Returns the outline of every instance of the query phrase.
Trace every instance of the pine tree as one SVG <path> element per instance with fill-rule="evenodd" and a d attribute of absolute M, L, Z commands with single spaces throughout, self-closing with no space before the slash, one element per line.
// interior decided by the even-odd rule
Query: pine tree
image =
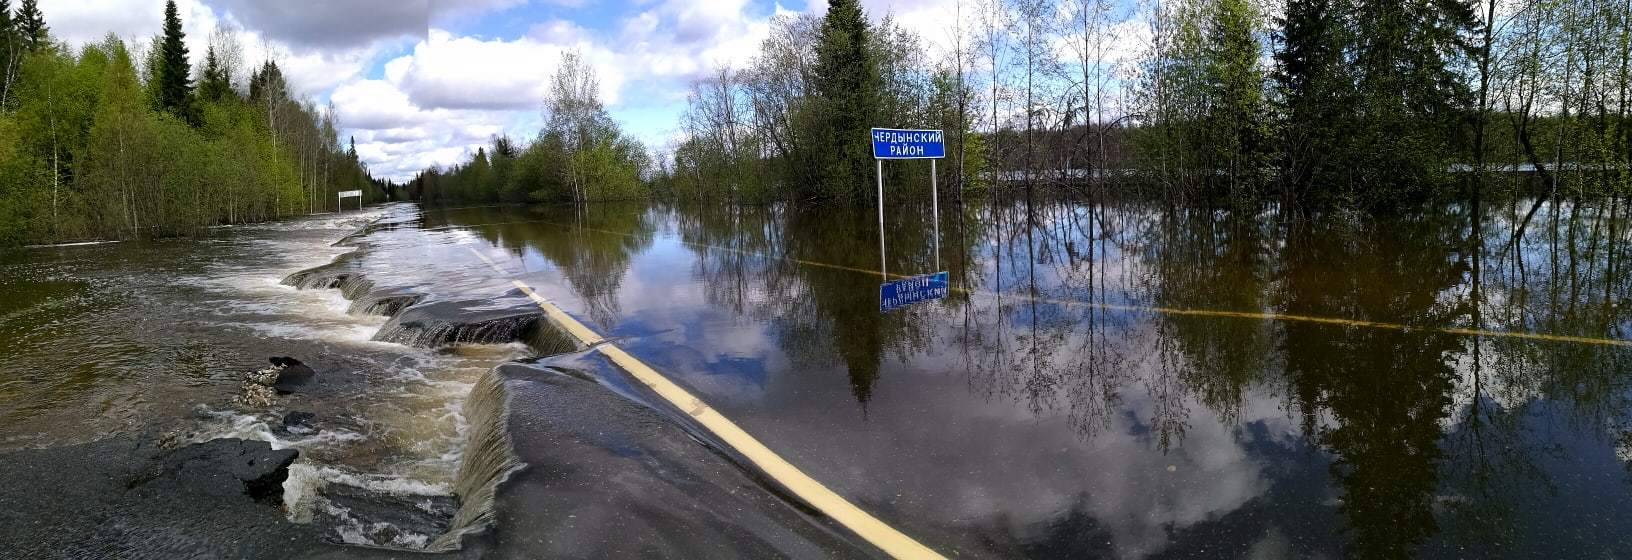
<path fill-rule="evenodd" d="M 43 15 L 37 5 L 37 0 L 22 0 L 15 19 L 16 29 L 23 47 L 29 51 L 34 51 L 48 44 L 49 30 L 45 23 Z"/>
<path fill-rule="evenodd" d="M 829 6 L 818 37 L 814 92 L 819 98 L 817 120 L 821 123 L 813 148 L 816 167 L 810 170 L 823 195 L 858 195 L 867 190 L 860 188 L 870 174 L 869 130 L 876 116 L 881 81 L 875 58 L 870 51 L 870 27 L 857 0 L 834 0 Z"/>
<path fill-rule="evenodd" d="M 155 97 L 158 108 L 183 118 L 189 118 L 189 99 L 192 89 L 189 73 L 188 50 L 184 43 L 185 37 L 174 0 L 167 0 L 161 45 L 160 65 L 157 70 L 159 90 Z"/>

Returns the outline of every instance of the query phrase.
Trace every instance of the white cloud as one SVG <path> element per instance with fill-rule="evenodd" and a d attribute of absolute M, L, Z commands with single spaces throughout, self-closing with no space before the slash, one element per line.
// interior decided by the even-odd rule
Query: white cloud
<path fill-rule="evenodd" d="M 584 41 L 546 42 L 534 34 L 513 41 L 487 40 L 471 37 L 455 37 L 446 31 L 432 30 L 427 41 L 419 43 L 410 54 L 392 61 L 386 66 L 386 77 L 419 106 L 430 108 L 507 110 L 538 110 L 549 78 L 565 52 L 577 49 L 597 68 L 603 102 L 616 103 L 624 80 L 611 52 Z M 576 38 L 579 33 L 572 26 L 562 25 L 564 36 Z"/>
<path fill-rule="evenodd" d="M 417 106 L 409 100 L 408 96 L 391 83 L 380 80 L 361 80 L 342 85 L 335 90 L 331 98 L 337 107 L 341 121 L 345 126 L 366 130 L 398 129 L 424 124 L 432 119 L 433 115 Z"/>

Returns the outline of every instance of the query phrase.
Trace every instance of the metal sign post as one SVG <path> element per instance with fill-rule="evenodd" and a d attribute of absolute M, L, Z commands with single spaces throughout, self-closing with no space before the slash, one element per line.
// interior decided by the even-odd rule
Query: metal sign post
<path fill-rule="evenodd" d="M 871 132 L 874 155 L 876 162 L 880 255 L 881 261 L 880 312 L 887 311 L 910 304 L 942 298 L 947 292 L 947 273 L 943 271 L 891 281 L 887 272 L 886 235 L 884 227 L 884 213 L 882 163 L 884 159 L 930 159 L 931 165 L 933 244 L 935 268 L 940 269 L 940 260 L 937 165 L 935 160 L 945 156 L 944 135 L 941 130 L 924 130 L 873 128 Z"/>
<path fill-rule="evenodd" d="M 936 270 L 940 269 L 939 219 L 938 212 L 938 185 L 937 160 L 931 159 L 932 212 L 934 260 Z"/>
<path fill-rule="evenodd" d="M 877 204 L 879 228 L 879 237 L 881 264 L 880 268 L 882 281 L 888 282 L 886 250 L 885 252 L 885 243 L 882 168 L 882 159 L 876 159 L 877 168 L 876 172 L 877 184 Z"/>
<path fill-rule="evenodd" d="M 350 191 L 342 191 L 337 194 L 337 213 L 343 211 L 343 199 L 346 198 L 354 197 L 358 199 L 358 209 L 360 210 L 362 206 L 362 190 L 352 190 Z"/>

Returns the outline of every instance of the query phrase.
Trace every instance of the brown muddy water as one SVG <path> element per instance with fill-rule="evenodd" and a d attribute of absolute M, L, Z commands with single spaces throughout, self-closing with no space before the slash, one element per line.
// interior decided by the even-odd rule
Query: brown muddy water
<path fill-rule="evenodd" d="M 29 249 L 0 254 L 0 451 L 51 448 L 133 433 L 192 441 L 238 436 L 303 451 L 285 487 L 286 516 L 344 544 L 433 549 L 468 519 L 457 514 L 468 436 L 482 428 L 466 414 L 467 396 L 501 362 L 512 377 L 565 349 L 510 280 L 518 280 L 722 412 L 785 459 L 881 520 L 947 557 L 1616 557 L 1632 549 L 1632 308 L 1625 209 L 1611 200 L 1578 205 L 1511 200 L 1420 209 L 1384 219 L 1350 214 L 1293 217 L 1077 200 L 946 205 L 937 228 L 923 207 L 891 208 L 883 258 L 873 211 L 838 207 L 693 208 L 630 204 L 571 207 L 428 209 L 402 204 L 273 224 L 218 229 L 204 239 Z M 643 433 L 619 423 L 548 399 L 581 394 L 673 414 L 614 369 L 585 375 L 605 392 L 514 393 L 507 408 L 539 436 L 512 438 L 521 459 L 574 449 L 673 470 L 734 455 L 706 437 L 685 440 L 690 452 L 661 437 L 595 439 L 607 433 Z M 580 468 L 534 467 L 525 483 L 498 487 L 497 533 L 562 528 L 537 485 L 582 476 L 618 480 L 626 463 L 586 459 Z M 610 540 L 631 523 L 660 536 L 672 511 L 642 508 L 638 494 L 704 501 L 713 497 L 662 475 L 602 504 L 609 523 L 570 528 Z M 329 381 L 319 389 L 253 405 L 237 400 L 243 378 L 274 356 L 296 356 Z M 813 538 L 764 537 L 776 553 L 874 554 L 864 543 L 848 550 L 820 535 L 849 537 L 748 471 L 766 501 L 791 508 L 768 518 L 818 527 Z M 946 270 L 951 282 L 946 298 L 880 313 L 880 280 Z M 281 429 L 282 416 L 312 411 L 318 431 Z M 568 552 L 640 553 L 581 542 Z M 424 515 L 393 514 L 382 502 L 414 504 Z M 748 538 L 727 529 L 686 543 Z M 701 556 L 705 548 L 669 548 L 670 555 Z M 505 518 L 539 520 L 532 530 Z"/>

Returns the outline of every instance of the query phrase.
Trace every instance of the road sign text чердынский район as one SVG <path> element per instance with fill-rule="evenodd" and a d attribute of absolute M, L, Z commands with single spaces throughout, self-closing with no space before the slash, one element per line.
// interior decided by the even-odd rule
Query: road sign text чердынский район
<path fill-rule="evenodd" d="M 944 133 L 938 130 L 921 130 L 873 128 L 871 134 L 875 159 L 933 159 L 945 157 Z"/>

